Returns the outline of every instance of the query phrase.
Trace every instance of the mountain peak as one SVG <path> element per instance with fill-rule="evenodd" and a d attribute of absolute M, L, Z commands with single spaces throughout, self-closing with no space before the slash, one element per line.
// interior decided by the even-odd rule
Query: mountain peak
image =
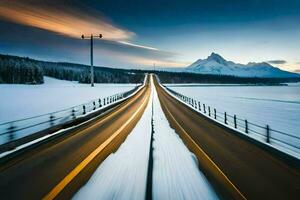
<path fill-rule="evenodd" d="M 226 61 L 223 57 L 216 53 L 212 52 L 210 56 L 207 57 L 207 60 L 213 60 L 219 63 L 225 63 Z"/>
<path fill-rule="evenodd" d="M 195 62 L 185 69 L 189 72 L 207 74 L 230 75 L 244 77 L 298 77 L 300 75 L 289 72 L 281 70 L 265 62 L 257 63 L 252 62 L 246 65 L 234 63 L 235 62 L 225 60 L 223 57 L 215 53 L 210 53 L 212 54 L 206 58 L 208 59 L 200 59 Z"/>

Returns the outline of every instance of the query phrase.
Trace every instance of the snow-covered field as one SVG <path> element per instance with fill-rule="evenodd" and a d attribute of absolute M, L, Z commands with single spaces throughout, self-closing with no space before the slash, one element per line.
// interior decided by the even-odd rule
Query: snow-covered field
<path fill-rule="evenodd" d="M 80 84 L 75 82 L 60 80 L 48 77 L 45 77 L 45 83 L 41 85 L 0 84 L 0 123 L 24 118 L 42 114 L 52 112 L 84 103 L 97 98 L 103 98 L 118 93 L 128 91 L 136 86 L 133 84 L 96 84 L 93 88 L 88 84 Z"/>
<path fill-rule="evenodd" d="M 237 114 L 237 118 L 246 119 L 250 122 L 260 125 L 264 127 L 268 124 L 270 128 L 300 137 L 300 84 L 292 84 L 288 86 L 224 86 L 216 85 L 218 86 L 210 85 L 187 86 L 181 85 L 168 85 L 168 87 L 175 91 L 192 98 L 216 109 L 218 111 L 224 113 L 224 111 L 231 115 Z M 280 138 L 293 144 L 300 145 L 299 140 L 284 136 L 271 131 L 271 137 Z"/>
<path fill-rule="evenodd" d="M 28 85 L 6 84 L 0 84 L 0 124 L 6 122 L 22 119 L 68 108 L 89 102 L 94 99 L 103 98 L 119 93 L 125 92 L 132 89 L 137 85 L 133 84 L 96 84 L 93 88 L 88 84 L 80 84 L 75 82 L 60 80 L 48 77 L 45 77 L 45 83 L 41 85 Z M 28 121 L 14 123 L 13 126 L 17 126 L 16 129 L 49 120 L 49 116 L 45 116 L 37 119 L 33 119 Z M 19 138 L 25 135 L 50 125 L 50 123 L 45 123 L 31 129 L 22 130 L 15 137 Z M 0 126 L 0 133 L 6 132 L 10 124 Z M 1 135 L 0 139 L 0 143 L 4 142 L 8 139 L 8 135 Z M 66 115 L 71 116 L 71 112 L 69 110 L 64 113 L 60 113 L 56 118 L 60 115 Z M 67 120 L 63 118 L 60 120 Z"/>
<path fill-rule="evenodd" d="M 145 199 L 149 153 L 151 133 L 151 124 L 152 102 L 153 101 L 154 138 L 153 145 L 153 199 L 219 199 L 203 174 L 199 171 L 197 163 L 197 158 L 189 151 L 180 138 L 170 126 L 161 108 L 157 94 L 152 83 L 152 94 L 147 107 L 141 119 L 136 126 L 117 151 L 104 160 L 92 176 L 85 186 L 80 189 L 74 197 L 74 199 Z"/>

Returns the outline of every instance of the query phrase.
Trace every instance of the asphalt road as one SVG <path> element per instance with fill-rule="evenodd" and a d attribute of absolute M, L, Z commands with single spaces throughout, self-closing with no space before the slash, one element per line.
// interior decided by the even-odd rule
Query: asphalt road
<path fill-rule="evenodd" d="M 92 122 L 81 126 L 65 133 L 64 135 L 13 158 L 0 167 L 0 191 L 1 199 L 50 199 L 54 198 L 61 199 L 69 199 L 89 178 L 98 166 L 110 153 L 115 151 L 121 144 L 137 123 L 142 115 L 149 99 L 150 95 L 150 88 L 147 83 L 146 86 L 135 95 L 111 111 Z M 149 84 L 149 77 L 147 82 Z"/>
<path fill-rule="evenodd" d="M 187 133 L 197 146 L 197 148 L 201 149 L 217 166 L 236 188 L 246 199 L 256 200 L 277 199 L 285 200 L 300 199 L 300 169 L 294 166 L 290 166 L 282 160 L 278 158 L 271 153 L 252 143 L 224 129 L 202 116 L 191 110 L 186 106 L 176 100 L 163 90 L 155 81 L 158 94 L 162 107 L 171 125 L 183 139 L 183 132 Z M 192 152 L 196 149 L 192 145 L 190 140 L 183 140 Z"/>

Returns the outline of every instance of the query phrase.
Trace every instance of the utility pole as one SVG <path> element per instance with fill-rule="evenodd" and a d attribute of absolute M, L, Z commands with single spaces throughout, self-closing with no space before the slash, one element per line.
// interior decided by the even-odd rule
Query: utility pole
<path fill-rule="evenodd" d="M 90 46 L 90 55 L 91 69 L 91 78 L 90 76 L 91 82 L 91 87 L 94 87 L 94 73 L 93 58 L 93 36 L 91 33 Z"/>
<path fill-rule="evenodd" d="M 93 35 L 92 33 L 90 37 L 86 37 L 83 35 L 80 37 L 83 39 L 90 39 L 90 60 L 91 66 L 90 73 L 91 87 L 94 87 L 94 73 L 93 58 L 93 39 L 96 38 L 100 38 L 100 39 L 102 38 L 102 34 L 100 34 L 97 36 L 93 36 Z"/>

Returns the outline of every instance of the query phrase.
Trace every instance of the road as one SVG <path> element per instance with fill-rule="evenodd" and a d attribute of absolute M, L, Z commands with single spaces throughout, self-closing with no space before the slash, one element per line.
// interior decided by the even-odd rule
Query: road
<path fill-rule="evenodd" d="M 274 199 L 299 199 L 300 195 L 300 169 L 287 164 L 267 151 L 232 133 L 201 116 L 173 98 L 164 90 L 158 84 L 155 80 L 155 84 L 162 107 L 171 125 L 183 139 L 185 143 L 197 156 L 201 167 L 201 159 L 203 162 L 203 155 L 199 155 L 199 151 L 204 152 L 223 173 L 242 195 L 247 199 Z M 214 182 L 214 178 L 212 174 L 207 172 L 207 176 Z M 204 162 L 202 166 L 207 169 L 210 170 Z M 187 138 L 184 134 L 188 134 Z"/>
<path fill-rule="evenodd" d="M 142 115 L 149 99 L 150 95 L 149 78 L 147 78 L 147 85 L 134 96 L 117 107 L 112 111 L 91 122 L 66 132 L 63 136 L 41 145 L 10 160 L 0 167 L 0 190 L 1 198 L 10 199 L 51 199 L 55 198 L 60 199 L 69 199 L 89 178 L 98 166 L 110 153 L 115 151 L 121 144 L 137 123 Z"/>
<path fill-rule="evenodd" d="M 146 86 L 135 95 L 110 111 L 87 123 L 67 131 L 63 134 L 36 147 L 17 155 L 0 166 L 0 195 L 6 199 L 69 199 L 89 178 L 102 161 L 111 153 L 117 150 L 142 116 L 150 96 L 149 75 Z M 300 189 L 300 176 L 299 169 L 286 163 L 269 152 L 221 127 L 201 116 L 169 95 L 154 78 L 155 85 L 163 109 L 170 124 L 176 131 L 188 147 L 197 157 L 199 161 L 199 167 L 216 189 L 220 196 L 227 199 L 299 199 Z"/>

